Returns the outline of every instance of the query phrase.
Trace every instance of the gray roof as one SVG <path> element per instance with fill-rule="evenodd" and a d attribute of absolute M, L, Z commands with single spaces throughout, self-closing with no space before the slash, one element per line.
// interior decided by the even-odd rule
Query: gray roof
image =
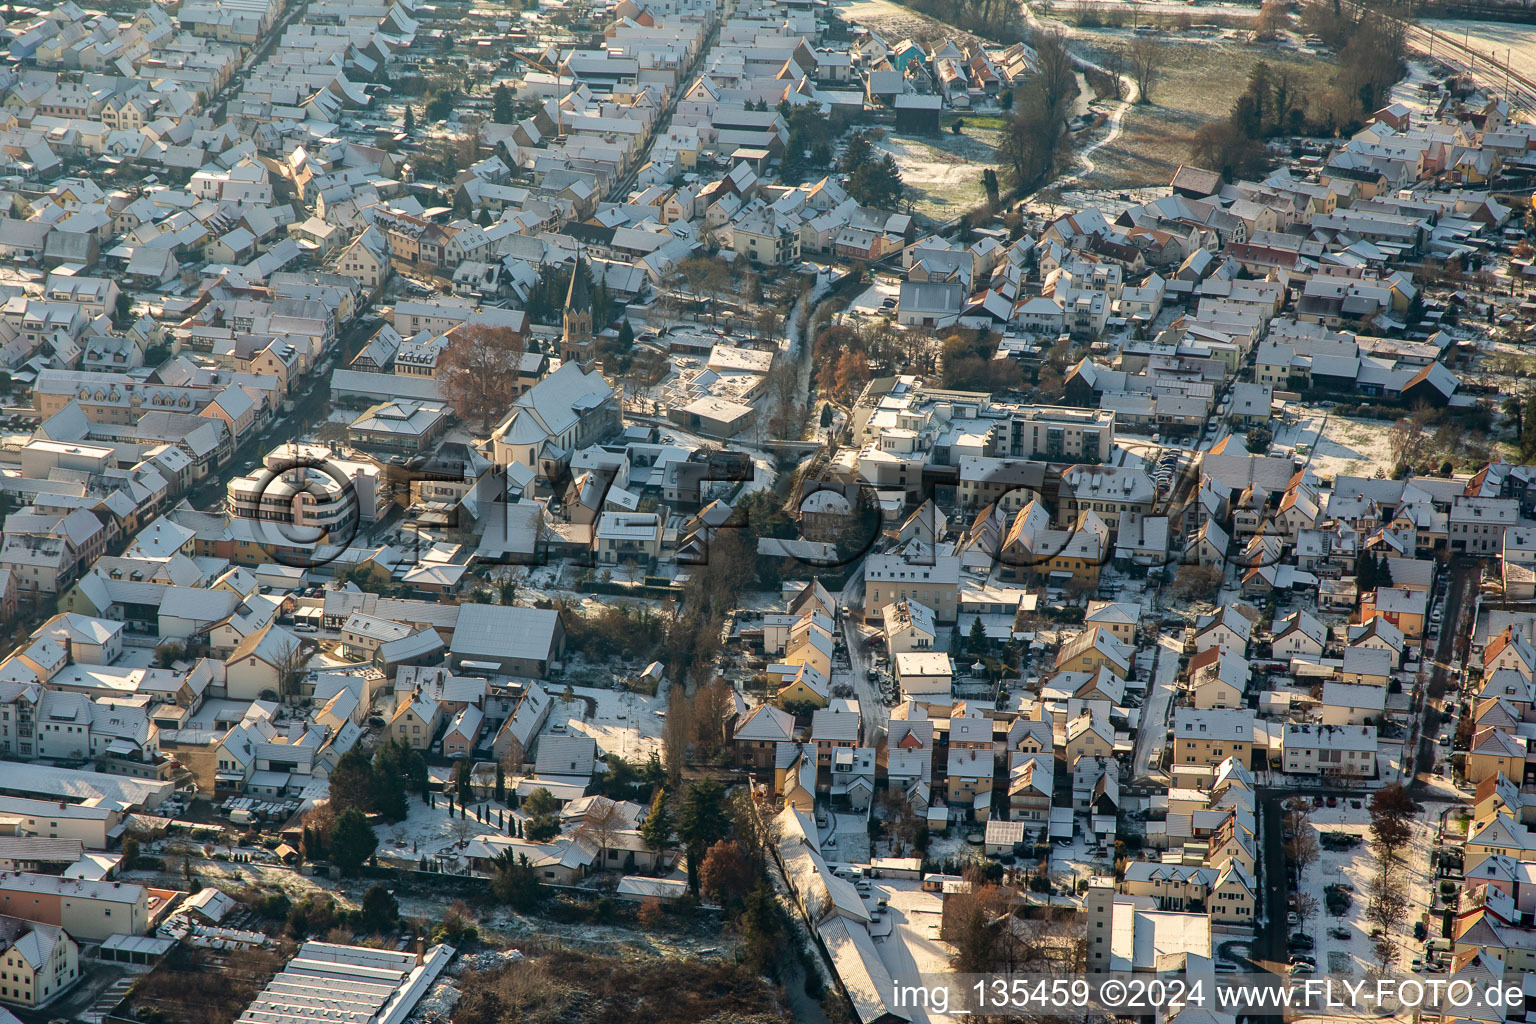
<path fill-rule="evenodd" d="M 333 392 L 349 396 L 363 396 L 377 398 L 441 401 L 443 396 L 440 383 L 434 378 L 377 373 L 346 369 L 336 369 L 332 374 L 331 384 Z"/>
<path fill-rule="evenodd" d="M 965 297 L 963 288 L 958 282 L 902 282 L 898 304 L 903 312 L 923 312 L 947 314 L 958 314 L 962 309 Z"/>
<path fill-rule="evenodd" d="M 567 736 L 545 735 L 539 739 L 535 764 L 536 775 L 572 776 L 591 777 L 596 757 L 596 743 L 590 736 L 576 734 Z"/>
<path fill-rule="evenodd" d="M 495 605 L 469 604 L 460 607 L 452 642 L 452 653 L 459 658 L 546 660 L 553 656 L 559 621 L 558 612 L 551 610 Z"/>

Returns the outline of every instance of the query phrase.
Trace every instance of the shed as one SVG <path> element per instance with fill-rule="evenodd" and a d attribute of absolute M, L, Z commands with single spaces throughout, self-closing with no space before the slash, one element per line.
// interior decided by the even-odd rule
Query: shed
<path fill-rule="evenodd" d="M 936 134 L 941 130 L 940 120 L 942 109 L 942 101 L 938 95 L 919 95 L 903 94 L 895 98 L 895 126 L 897 131 L 924 134 Z"/>

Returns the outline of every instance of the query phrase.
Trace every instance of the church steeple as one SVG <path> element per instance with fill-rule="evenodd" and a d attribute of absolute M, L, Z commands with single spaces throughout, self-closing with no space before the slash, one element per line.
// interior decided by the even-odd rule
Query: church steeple
<path fill-rule="evenodd" d="M 587 266 L 579 256 L 573 268 L 567 292 L 563 317 L 563 329 L 561 353 L 563 359 L 576 361 L 584 366 L 590 362 L 593 337 L 593 317 Z"/>

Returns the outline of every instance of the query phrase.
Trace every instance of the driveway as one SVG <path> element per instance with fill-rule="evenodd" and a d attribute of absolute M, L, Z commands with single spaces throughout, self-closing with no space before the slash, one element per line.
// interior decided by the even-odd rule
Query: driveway
<path fill-rule="evenodd" d="M 1174 694 L 1181 649 L 1179 639 L 1159 633 L 1152 682 L 1142 712 L 1133 755 L 1134 779 L 1142 782 L 1153 775 L 1153 761 L 1165 745 L 1166 725 L 1170 719 L 1170 708 Z"/>

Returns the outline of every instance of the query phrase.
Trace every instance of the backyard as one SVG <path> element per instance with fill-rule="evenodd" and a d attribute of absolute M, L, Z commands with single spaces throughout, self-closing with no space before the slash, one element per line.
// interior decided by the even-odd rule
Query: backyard
<path fill-rule="evenodd" d="M 1000 123 L 1000 118 L 979 116 L 974 120 L 964 116 L 960 135 L 947 131 L 943 134 L 923 137 L 891 133 L 875 143 L 876 150 L 892 155 L 898 165 L 914 211 L 918 216 L 939 223 L 951 221 L 984 202 L 986 198 L 981 179 L 983 169 L 990 166 L 998 170 L 996 148 L 1002 132 L 991 124 Z"/>

